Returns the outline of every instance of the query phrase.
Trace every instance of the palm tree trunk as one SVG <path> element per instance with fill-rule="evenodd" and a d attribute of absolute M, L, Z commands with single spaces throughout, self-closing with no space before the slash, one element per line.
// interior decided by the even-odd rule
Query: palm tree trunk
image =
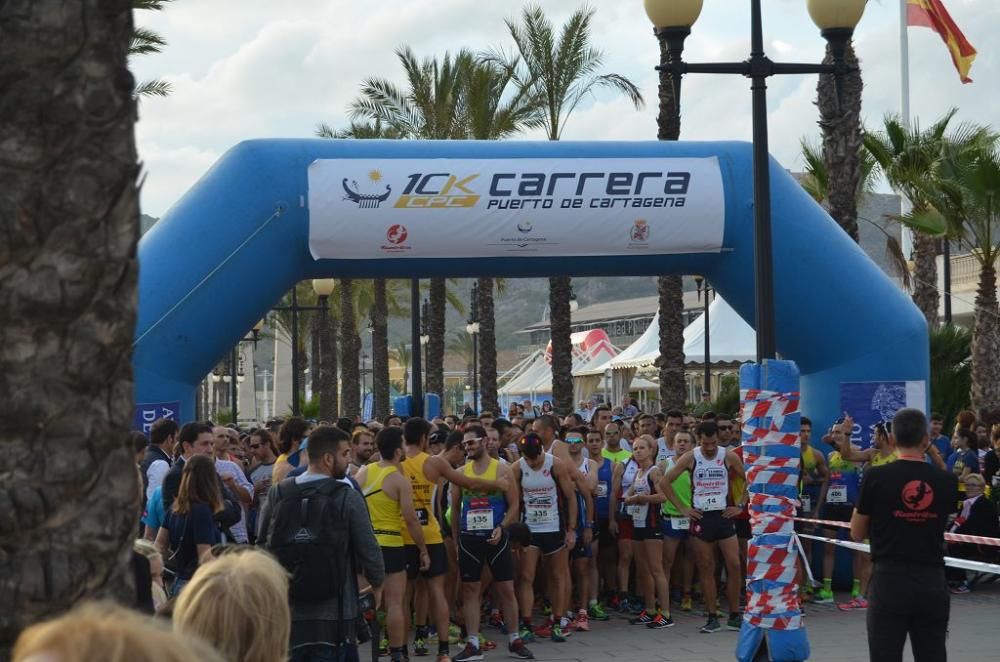
<path fill-rule="evenodd" d="M 571 296 L 571 278 L 567 276 L 549 278 L 550 294 L 550 335 L 552 347 L 552 359 L 551 368 L 552 374 L 553 406 L 557 414 L 566 415 L 574 410 L 573 398 L 574 394 L 572 370 L 572 345 L 571 336 L 572 330 L 570 300 Z"/>
<path fill-rule="evenodd" d="M 428 334 L 426 377 L 426 393 L 444 394 L 444 362 L 446 323 L 446 280 L 441 278 L 430 279 Z"/>
<path fill-rule="evenodd" d="M 480 330 L 478 341 L 479 368 L 480 410 L 490 412 L 500 416 L 499 409 L 497 379 L 497 360 L 495 316 L 494 303 L 494 278 L 478 278 L 478 307 Z"/>
<path fill-rule="evenodd" d="M 855 242 L 859 242 L 858 214 L 857 205 L 861 176 L 860 157 L 863 141 L 861 121 L 863 80 L 852 42 L 847 45 L 846 58 L 848 65 L 855 68 L 843 78 L 843 100 L 837 98 L 835 78 L 832 74 L 820 76 L 817 91 L 817 103 L 820 113 L 820 124 L 823 140 L 823 156 L 829 179 L 828 205 L 830 214 Z M 833 64 L 832 52 L 828 45 L 824 64 Z"/>
<path fill-rule="evenodd" d="M 136 599 L 128 564 L 142 504 L 133 450 L 127 441 L 133 405 L 132 346 L 136 317 L 139 216 L 136 180 L 139 171 L 134 136 L 136 111 L 126 53 L 133 26 L 129 0 L 80 0 L 71 6 L 56 0 L 0 3 L 0 80 L 5 81 L 0 103 L 4 139 L 0 143 L 0 314 L 6 351 L 0 352 L 0 484 L 2 559 L 0 578 L 0 659 L 7 658 L 20 629 L 90 598 Z"/>
<path fill-rule="evenodd" d="M 937 269 L 936 260 L 939 242 L 936 238 L 920 232 L 914 232 L 914 281 L 912 298 L 914 302 L 924 315 L 930 328 L 937 328 L 939 321 L 939 293 L 937 287 Z"/>
<path fill-rule="evenodd" d="M 683 281 L 681 276 L 660 276 L 658 280 L 659 332 L 659 393 L 661 409 L 684 408 L 686 389 L 684 366 Z M 672 78 L 669 72 L 661 70 L 659 80 L 658 140 L 675 141 L 680 138 L 681 124 L 680 114 L 676 111 L 676 101 Z M 661 62 L 669 62 L 666 38 L 659 36 Z"/>
<path fill-rule="evenodd" d="M 313 311 L 311 315 L 310 324 L 310 352 L 309 363 L 310 385 L 313 399 L 317 398 L 320 389 L 321 371 L 321 340 L 320 342 L 321 328 L 323 323 L 321 311 Z"/>
<path fill-rule="evenodd" d="M 354 308 L 353 283 L 351 279 L 341 279 L 340 326 L 340 338 L 341 344 L 340 365 L 342 380 L 342 400 L 341 415 L 352 419 L 360 414 L 360 381 L 359 358 L 361 347 L 356 328 Z"/>
<path fill-rule="evenodd" d="M 372 337 L 373 385 L 373 412 L 375 417 L 381 419 L 390 413 L 389 354 L 388 349 L 388 330 L 387 326 L 388 308 L 386 287 L 388 283 L 383 279 L 375 279 L 374 284 L 374 299 L 372 317 L 373 324 Z"/>
<path fill-rule="evenodd" d="M 321 314 L 320 337 L 320 374 L 319 389 L 320 419 L 331 423 L 337 418 L 338 404 L 337 365 L 338 367 L 336 321 L 332 316 L 332 310 L 328 309 L 325 314 Z"/>
<path fill-rule="evenodd" d="M 991 264 L 981 268 L 977 293 L 972 348 L 971 377 L 972 375 L 971 400 L 972 409 L 980 414 L 982 420 L 987 420 L 989 415 L 1000 407 L 1000 308 L 996 294 L 997 273 L 995 265 Z"/>

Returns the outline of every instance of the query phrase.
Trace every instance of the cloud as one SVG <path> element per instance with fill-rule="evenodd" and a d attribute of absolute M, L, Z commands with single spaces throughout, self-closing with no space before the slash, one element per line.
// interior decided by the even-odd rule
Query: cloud
<path fill-rule="evenodd" d="M 148 173 L 142 199 L 144 211 L 159 217 L 230 146 L 246 138 L 311 136 L 318 121 L 342 127 L 346 122 L 346 109 L 362 80 L 373 75 L 403 82 L 393 50 L 406 43 L 420 56 L 438 55 L 464 47 L 480 50 L 508 42 L 503 19 L 518 14 L 522 3 L 481 3 L 470 0 L 348 2 L 323 0 L 182 0 L 159 12 L 136 16 L 138 23 L 161 31 L 170 43 L 164 53 L 136 59 L 133 65 L 138 78 L 162 77 L 172 82 L 175 90 L 169 98 L 143 100 L 137 132 L 140 154 Z M 604 91 L 583 103 L 567 124 L 564 139 L 595 140 L 654 139 L 656 131 L 657 44 L 639 3 L 595 3 L 599 10 L 594 23 L 595 44 L 604 51 L 606 70 L 626 74 L 640 85 L 648 106 L 638 113 L 624 100 Z M 939 36 L 926 29 L 910 29 L 913 112 L 927 123 L 955 105 L 964 121 L 991 122 L 1000 103 L 998 54 L 986 46 L 1000 26 L 1000 7 L 990 0 L 966 0 L 949 4 L 957 22 L 982 52 L 973 69 L 974 85 L 961 85 Z M 688 76 L 683 84 L 683 137 L 694 140 L 751 139 L 749 82 L 739 77 Z M 897 3 L 871 4 L 858 33 L 857 47 L 864 69 L 866 122 L 877 125 L 884 113 L 899 110 L 899 55 Z M 800 165 L 798 145 L 801 136 L 816 136 L 815 77 L 773 77 L 769 82 L 769 115 L 772 153 L 790 168 Z M 686 46 L 690 61 L 744 60 L 749 50 L 747 15 L 726 3 L 708 3 Z M 813 61 L 822 56 L 823 44 L 799 0 L 765 3 L 765 25 L 771 57 L 787 61 Z M 545 0 L 543 7 L 557 25 L 582 4 L 580 0 Z"/>

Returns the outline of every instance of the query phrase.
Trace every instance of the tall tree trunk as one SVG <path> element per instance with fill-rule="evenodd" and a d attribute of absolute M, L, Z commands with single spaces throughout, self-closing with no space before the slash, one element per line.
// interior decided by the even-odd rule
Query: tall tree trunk
<path fill-rule="evenodd" d="M 937 287 L 937 270 L 936 259 L 938 252 L 939 240 L 922 232 L 913 232 L 914 250 L 913 301 L 924 315 L 930 328 L 937 328 L 939 324 L 939 293 Z"/>
<path fill-rule="evenodd" d="M 823 156 L 829 180 L 828 203 L 830 214 L 855 242 L 859 242 L 858 213 L 858 197 L 861 179 L 860 156 L 863 143 L 863 137 L 861 121 L 863 82 L 861 71 L 858 67 L 843 78 L 843 100 L 838 99 L 836 90 L 835 77 L 831 74 L 820 76 L 817 91 L 817 103 L 820 113 L 819 125 L 822 133 L 823 147 Z M 847 45 L 846 59 L 849 66 L 859 67 L 852 42 Z M 833 64 L 832 52 L 828 45 L 824 64 Z"/>
<path fill-rule="evenodd" d="M 1000 308 L 997 297 L 997 273 L 995 265 L 982 266 L 977 292 L 972 345 L 972 358 L 971 371 L 972 383 L 970 396 L 972 408 L 985 420 L 988 414 L 1000 408 Z"/>
<path fill-rule="evenodd" d="M 313 400 L 317 398 L 319 393 L 321 377 L 321 359 L 322 353 L 320 336 L 323 323 L 322 315 L 322 311 L 312 311 L 310 319 L 310 350 L 309 363 L 310 385 Z"/>
<path fill-rule="evenodd" d="M 478 307 L 480 330 L 478 341 L 479 368 L 480 410 L 491 412 L 496 416 L 500 415 L 499 409 L 497 379 L 497 360 L 495 314 L 494 303 L 494 278 L 478 278 Z"/>
<path fill-rule="evenodd" d="M 567 276 L 549 278 L 550 296 L 550 335 L 552 347 L 552 361 L 551 365 L 553 406 L 556 412 L 561 415 L 566 415 L 574 411 L 574 391 L 572 371 L 572 345 L 571 336 L 572 330 L 570 302 L 571 298 L 571 278 Z"/>
<path fill-rule="evenodd" d="M 683 338 L 684 325 L 683 318 L 684 305 L 682 277 L 674 275 L 658 277 L 659 335 L 660 356 L 657 363 L 659 370 L 659 396 L 661 409 L 684 409 L 686 388 L 684 365 Z M 681 124 L 680 116 L 676 109 L 675 92 L 669 72 L 661 70 L 659 80 L 658 140 L 675 141 L 680 138 Z M 666 39 L 659 37 L 661 62 L 668 62 Z"/>
<path fill-rule="evenodd" d="M 353 285 L 351 279 L 341 279 L 340 326 L 340 365 L 342 380 L 342 404 L 340 414 L 345 417 L 352 418 L 360 414 L 360 382 L 359 359 L 361 348 L 356 328 L 354 306 Z"/>
<path fill-rule="evenodd" d="M 138 168 L 134 136 L 133 78 L 127 68 L 126 51 L 133 29 L 129 0 L 13 0 L 0 4 L 0 244 L 0 458 L 0 658 L 6 658 L 20 629 L 88 598 L 135 599 L 129 561 L 141 506 L 134 451 L 127 439 L 133 405 L 132 344 L 135 327 L 139 217 L 136 181 Z"/>
<path fill-rule="evenodd" d="M 430 279 L 428 334 L 426 377 L 426 393 L 434 393 L 443 396 L 444 392 L 444 362 L 446 323 L 446 280 L 442 278 Z"/>
<path fill-rule="evenodd" d="M 387 282 L 383 279 L 375 279 L 374 284 L 374 300 L 372 316 L 373 323 L 372 342 L 373 382 L 373 410 L 376 418 L 382 418 L 390 413 L 390 391 L 389 368 L 388 335 L 387 321 L 388 315 L 388 308 L 386 288 Z"/>
<path fill-rule="evenodd" d="M 337 365 L 338 367 L 336 321 L 332 314 L 333 306 L 323 313 L 320 313 L 321 321 L 319 332 L 320 364 L 319 397 L 320 409 L 319 418 L 331 423 L 337 418 L 338 406 Z"/>

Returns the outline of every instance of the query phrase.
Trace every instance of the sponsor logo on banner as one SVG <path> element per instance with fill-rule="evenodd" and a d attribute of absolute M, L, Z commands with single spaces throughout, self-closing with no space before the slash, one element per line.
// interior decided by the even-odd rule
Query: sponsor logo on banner
<path fill-rule="evenodd" d="M 922 381 L 887 381 L 883 382 L 840 382 L 840 409 L 854 418 L 855 426 L 851 436 L 851 442 L 863 448 L 868 448 L 872 445 L 876 426 L 891 420 L 901 408 L 910 407 L 926 411 L 926 383 Z"/>
<path fill-rule="evenodd" d="M 385 234 L 385 240 L 388 244 L 381 247 L 383 251 L 388 252 L 407 251 L 412 247 L 404 245 L 408 238 L 408 231 L 405 226 L 398 224 L 394 224 L 388 228 Z"/>
<path fill-rule="evenodd" d="M 584 256 L 713 252 L 721 251 L 725 216 L 725 198 L 721 170 L 717 158 L 518 158 L 510 159 L 449 159 L 317 160 L 309 169 L 310 249 L 315 258 L 352 259 L 379 257 L 488 257 L 522 253 L 538 253 L 558 247 L 559 254 Z M 429 240 L 411 244 L 409 233 Z M 351 236 L 356 241 L 344 242 L 343 236 Z M 367 171 L 367 179 L 355 179 Z"/>
<path fill-rule="evenodd" d="M 359 209 L 376 209 L 380 207 L 381 203 L 386 201 L 390 197 L 392 190 L 390 185 L 385 186 L 385 192 L 381 194 L 361 193 L 357 181 L 353 180 L 349 183 L 346 177 L 342 181 L 342 186 L 346 194 L 344 198 L 356 204 Z M 382 174 L 378 169 L 374 169 L 369 172 L 368 177 L 373 184 L 379 183 L 382 179 Z"/>

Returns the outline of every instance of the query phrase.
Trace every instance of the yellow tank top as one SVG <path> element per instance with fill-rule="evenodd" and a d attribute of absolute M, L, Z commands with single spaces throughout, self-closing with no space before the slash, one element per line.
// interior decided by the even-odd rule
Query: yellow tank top
<path fill-rule="evenodd" d="M 899 458 L 895 449 L 892 453 L 884 457 L 877 451 L 873 454 L 870 462 L 873 467 L 876 467 L 891 463 L 897 460 Z"/>
<path fill-rule="evenodd" d="M 405 459 L 402 463 L 403 474 L 410 480 L 413 492 L 413 503 L 422 528 L 425 543 L 429 545 L 444 543 L 437 517 L 436 509 L 438 490 L 437 484 L 427 479 L 423 471 L 424 466 L 430 455 L 423 452 L 414 457 Z M 409 545 L 415 544 L 405 525 L 402 529 L 402 536 L 404 544 Z"/>
<path fill-rule="evenodd" d="M 805 471 L 811 475 L 815 474 L 817 465 L 817 462 L 814 454 L 815 452 L 811 446 L 807 446 L 802 449 L 802 460 Z"/>
<path fill-rule="evenodd" d="M 378 544 L 382 547 L 400 547 L 404 545 L 401 533 L 402 525 L 401 511 L 399 502 L 389 497 L 383 490 L 383 484 L 386 477 L 397 471 L 394 466 L 380 467 L 376 464 L 369 465 L 364 485 L 360 486 L 365 497 L 371 521 Z"/>

